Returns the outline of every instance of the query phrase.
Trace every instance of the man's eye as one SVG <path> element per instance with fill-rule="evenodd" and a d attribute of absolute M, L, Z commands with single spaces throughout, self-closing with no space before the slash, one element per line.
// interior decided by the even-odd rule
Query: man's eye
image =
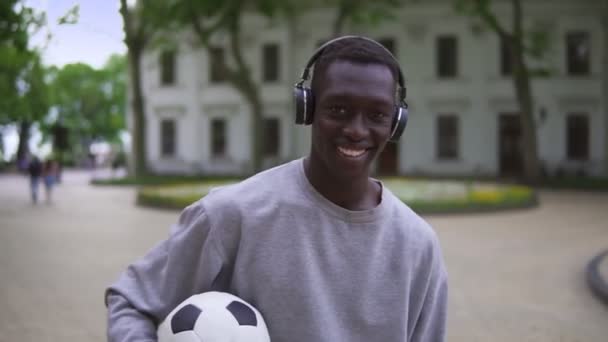
<path fill-rule="evenodd" d="M 370 118 L 375 121 L 385 121 L 388 117 L 389 116 L 385 113 L 381 112 L 378 112 L 370 114 Z"/>
<path fill-rule="evenodd" d="M 342 116 L 346 115 L 347 111 L 346 108 L 339 106 L 332 106 L 330 107 L 329 108 L 329 113 L 333 116 Z"/>

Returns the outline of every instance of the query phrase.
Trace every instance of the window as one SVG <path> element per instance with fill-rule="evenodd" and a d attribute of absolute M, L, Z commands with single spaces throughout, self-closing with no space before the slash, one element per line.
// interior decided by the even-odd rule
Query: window
<path fill-rule="evenodd" d="M 459 127 L 458 116 L 451 114 L 447 114 L 445 115 L 439 115 L 437 119 L 437 134 L 436 136 L 438 140 L 437 145 L 437 157 L 440 159 L 454 159 L 458 158 L 459 144 Z"/>
<path fill-rule="evenodd" d="M 269 157 L 275 157 L 279 155 L 280 136 L 280 132 L 279 125 L 280 122 L 278 118 L 264 118 L 264 156 Z"/>
<path fill-rule="evenodd" d="M 436 41 L 437 47 L 436 51 L 437 53 L 436 59 L 437 65 L 437 75 L 441 78 L 447 78 L 456 77 L 458 72 L 457 68 L 458 66 L 458 53 L 457 36 L 446 35 L 444 36 L 439 36 Z"/>
<path fill-rule="evenodd" d="M 161 122 L 161 155 L 164 157 L 171 157 L 175 155 L 176 145 L 176 129 L 175 120 L 171 119 L 163 119 Z"/>
<path fill-rule="evenodd" d="M 508 76 L 512 74 L 512 59 L 510 46 L 505 38 L 500 38 L 500 71 L 502 76 Z"/>
<path fill-rule="evenodd" d="M 217 83 L 224 82 L 226 79 L 225 60 L 225 56 L 224 49 L 220 47 L 213 47 L 209 49 L 209 72 L 210 82 Z"/>
<path fill-rule="evenodd" d="M 396 54 L 395 49 L 395 43 L 394 39 L 390 38 L 383 38 L 378 40 L 378 42 L 382 45 L 394 55 Z"/>
<path fill-rule="evenodd" d="M 176 54 L 174 50 L 166 50 L 161 52 L 160 57 L 161 75 L 161 85 L 171 85 L 175 84 L 175 72 Z"/>
<path fill-rule="evenodd" d="M 279 46 L 276 44 L 265 44 L 263 47 L 262 59 L 263 75 L 263 80 L 266 82 L 277 82 L 279 79 L 280 59 L 279 56 Z"/>
<path fill-rule="evenodd" d="M 223 157 L 226 153 L 226 119 L 213 119 L 211 123 L 211 127 L 212 131 L 211 134 L 212 156 L 217 157 Z"/>
<path fill-rule="evenodd" d="M 571 160 L 588 160 L 589 156 L 589 117 L 585 114 L 575 113 L 577 114 L 571 114 L 567 116 L 567 129 L 566 136 L 567 142 L 567 157 Z"/>
<path fill-rule="evenodd" d="M 590 38 L 588 32 L 577 31 L 573 32 L 566 33 L 566 47 L 567 71 L 569 75 L 588 75 L 590 72 Z"/>

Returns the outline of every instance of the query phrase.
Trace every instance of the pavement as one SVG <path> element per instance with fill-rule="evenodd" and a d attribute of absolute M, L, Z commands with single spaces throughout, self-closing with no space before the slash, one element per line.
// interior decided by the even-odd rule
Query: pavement
<path fill-rule="evenodd" d="M 608 193 L 541 191 L 539 208 L 520 211 L 467 215 L 442 215 L 426 217 L 439 234 L 450 277 L 450 293 L 448 319 L 448 341 L 566 341 L 605 342 L 608 335 L 608 307 L 593 295 L 586 283 L 585 270 L 588 261 L 608 246 Z M 178 213 L 135 207 L 135 190 L 131 188 L 92 187 L 88 185 L 89 173 L 69 171 L 64 174 L 64 183 L 57 187 L 53 204 L 32 205 L 29 200 L 27 178 L 15 175 L 0 175 L 0 342 L 79 341 L 105 341 L 105 308 L 103 302 L 103 291 L 131 261 L 142 255 L 167 234 L 170 227 L 177 219 Z M 607 272 L 606 265 L 602 263 L 602 272 Z"/>

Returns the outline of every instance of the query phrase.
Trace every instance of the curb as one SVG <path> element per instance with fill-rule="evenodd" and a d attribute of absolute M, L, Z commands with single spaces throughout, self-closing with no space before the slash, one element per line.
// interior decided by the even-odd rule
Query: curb
<path fill-rule="evenodd" d="M 603 262 L 608 262 L 608 250 L 605 250 L 593 258 L 588 264 L 586 269 L 587 277 L 587 281 L 589 286 L 594 294 L 602 301 L 606 304 L 608 304 L 608 283 L 607 279 L 603 279 L 602 275 L 600 271 L 600 264 Z"/>

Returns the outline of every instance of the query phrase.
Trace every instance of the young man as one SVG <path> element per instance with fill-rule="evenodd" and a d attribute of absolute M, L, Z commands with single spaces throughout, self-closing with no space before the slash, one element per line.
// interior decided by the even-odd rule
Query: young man
<path fill-rule="evenodd" d="M 388 141 L 392 131 L 391 125 L 397 103 L 395 97 L 399 68 L 393 57 L 379 45 L 366 39 L 351 38 L 338 41 L 327 46 L 316 62 L 312 82 L 314 98 L 314 119 L 312 123 L 312 142 L 309 156 L 260 173 L 240 183 L 215 190 L 184 210 L 168 239 L 158 245 L 139 261 L 131 265 L 106 294 L 109 316 L 108 336 L 110 341 L 156 341 L 156 327 L 175 306 L 191 295 L 212 290 L 230 292 L 251 303 L 264 315 L 273 342 L 368 342 L 443 341 L 445 333 L 447 290 L 447 277 L 437 237 L 428 225 L 378 181 L 370 178 L 371 163 Z"/>

